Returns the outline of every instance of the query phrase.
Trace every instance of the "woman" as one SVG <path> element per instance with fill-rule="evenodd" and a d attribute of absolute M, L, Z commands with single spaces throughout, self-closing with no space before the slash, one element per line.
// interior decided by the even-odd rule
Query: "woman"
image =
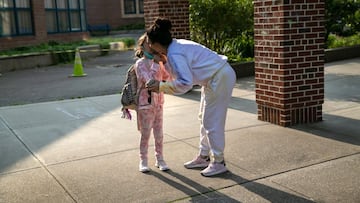
<path fill-rule="evenodd" d="M 174 80 L 170 81 L 162 81 L 152 80 L 148 81 L 147 86 L 149 90 L 163 92 L 169 94 L 183 94 L 189 91 L 195 85 L 202 85 L 199 117 L 201 118 L 199 155 L 196 158 L 184 164 L 185 168 L 206 168 L 201 171 L 202 176 L 211 176 L 226 172 L 227 170 L 224 159 L 225 135 L 225 124 L 227 108 L 231 98 L 233 88 L 235 84 L 236 78 L 235 72 L 227 62 L 227 57 L 219 55 L 215 52 L 195 42 L 182 39 L 173 39 L 170 31 L 172 26 L 170 20 L 158 18 L 147 31 L 148 44 L 151 49 L 156 61 L 162 61 L 166 66 L 167 71 L 171 74 Z"/>

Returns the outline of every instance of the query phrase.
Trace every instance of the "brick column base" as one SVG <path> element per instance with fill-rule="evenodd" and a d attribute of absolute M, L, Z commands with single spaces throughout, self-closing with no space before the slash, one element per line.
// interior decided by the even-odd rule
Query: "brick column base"
<path fill-rule="evenodd" d="M 300 108 L 288 110 L 278 109 L 272 107 L 266 106 L 258 105 L 258 118 L 259 120 L 268 122 L 282 126 L 286 127 L 289 126 L 297 124 L 306 123 L 311 123 L 315 122 L 322 121 L 322 107 L 321 105 L 317 106 L 313 106 L 304 108 Z"/>

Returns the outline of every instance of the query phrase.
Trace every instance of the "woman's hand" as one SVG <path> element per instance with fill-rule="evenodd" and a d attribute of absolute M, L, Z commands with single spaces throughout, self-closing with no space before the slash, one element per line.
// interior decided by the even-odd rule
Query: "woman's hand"
<path fill-rule="evenodd" d="M 162 54 L 156 54 L 155 56 L 154 54 L 154 59 L 153 59 L 156 63 L 163 62 L 161 63 L 165 64 L 167 63 L 167 59 L 166 55 Z"/>
<path fill-rule="evenodd" d="M 146 88 L 151 91 L 155 92 L 159 92 L 159 89 L 160 81 L 153 79 L 151 79 L 147 81 L 145 85 Z"/>

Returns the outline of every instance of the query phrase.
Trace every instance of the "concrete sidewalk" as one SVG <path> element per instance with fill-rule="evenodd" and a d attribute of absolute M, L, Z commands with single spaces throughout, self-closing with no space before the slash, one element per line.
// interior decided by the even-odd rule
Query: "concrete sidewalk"
<path fill-rule="evenodd" d="M 152 170 L 149 174 L 138 173 L 139 133 L 136 127 L 136 119 L 131 121 L 120 118 L 121 108 L 119 94 L 14 106 L 0 107 L 0 203 L 25 202 L 355 202 L 360 202 L 360 58 L 326 64 L 325 89 L 326 100 L 323 106 L 324 122 L 285 128 L 257 120 L 257 108 L 256 108 L 253 77 L 239 79 L 234 90 L 226 125 L 226 145 L 225 156 L 229 172 L 212 178 L 201 177 L 199 170 L 191 170 L 183 168 L 183 163 L 191 159 L 197 154 L 199 123 L 197 116 L 200 95 L 198 89 L 182 96 L 166 96 L 164 118 L 164 149 L 165 159 L 171 170 L 163 173 L 153 166 L 155 162 L 154 158 L 149 159 Z M 149 147 L 150 156 L 154 148 Z"/>

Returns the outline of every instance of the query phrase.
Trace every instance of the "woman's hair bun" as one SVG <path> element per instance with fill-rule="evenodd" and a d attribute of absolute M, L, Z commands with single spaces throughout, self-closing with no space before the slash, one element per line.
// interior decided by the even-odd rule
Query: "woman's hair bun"
<path fill-rule="evenodd" d="M 158 27 L 159 30 L 166 31 L 171 31 L 172 25 L 170 20 L 163 18 L 157 18 L 154 23 L 156 27 Z"/>
<path fill-rule="evenodd" d="M 151 43 L 159 43 L 164 46 L 168 47 L 169 45 L 172 41 L 172 36 L 171 31 L 172 25 L 170 20 L 165 18 L 159 18 L 161 17 L 157 18 L 146 32 L 149 39 L 150 39 Z"/>

